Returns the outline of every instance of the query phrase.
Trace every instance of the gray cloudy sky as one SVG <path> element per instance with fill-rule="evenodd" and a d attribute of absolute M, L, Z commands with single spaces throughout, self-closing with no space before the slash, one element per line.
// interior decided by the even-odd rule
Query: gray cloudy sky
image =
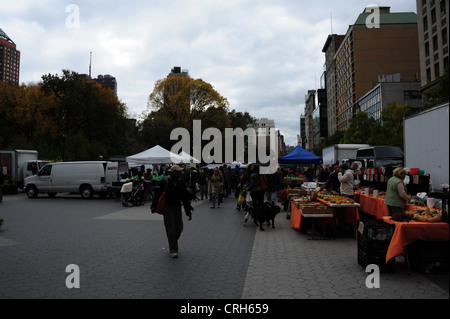
<path fill-rule="evenodd" d="M 137 117 L 147 109 L 147 101 L 156 81 L 165 78 L 174 65 L 189 70 L 190 77 L 199 78 L 213 85 L 218 92 L 229 100 L 231 109 L 249 112 L 253 117 L 275 119 L 275 125 L 285 137 L 286 144 L 295 145 L 299 127 L 299 116 L 304 113 L 304 101 L 307 90 L 318 88 L 320 75 L 323 71 L 324 55 L 321 51 L 328 35 L 331 31 L 331 14 L 333 33 L 344 34 L 367 5 L 391 6 L 391 12 L 417 12 L 415 0 L 393 0 L 380 3 L 357 0 L 344 1 L 328 0 L 307 1 L 301 0 L 228 0 L 224 1 L 200 0 L 137 0 L 133 1 L 99 0 L 62 1 L 58 0 L 0 0 L 0 27 L 12 38 L 21 54 L 20 83 L 39 82 L 44 74 L 62 74 L 61 69 L 67 69 L 80 73 L 89 73 L 89 55 L 92 50 L 92 75 L 109 74 L 117 78 L 118 86 L 118 97 L 127 105 L 130 115 Z"/>

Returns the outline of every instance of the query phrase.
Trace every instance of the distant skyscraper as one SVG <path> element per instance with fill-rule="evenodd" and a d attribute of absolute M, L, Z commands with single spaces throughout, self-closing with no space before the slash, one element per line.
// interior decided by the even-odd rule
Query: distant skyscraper
<path fill-rule="evenodd" d="M 95 81 L 101 84 L 103 88 L 110 89 L 117 93 L 117 83 L 116 78 L 108 74 L 104 75 L 97 75 L 99 76 L 95 79 L 92 79 Z"/>
<path fill-rule="evenodd" d="M 449 38 L 449 9 L 447 0 L 426 1 L 422 0 L 417 0 L 419 46 L 420 50 L 421 85 L 421 89 L 424 101 L 427 101 L 430 95 L 439 85 L 439 77 L 442 76 L 449 65 L 449 52 L 448 48 Z"/>
<path fill-rule="evenodd" d="M 0 28 L 0 81 L 8 82 L 12 83 L 19 84 L 20 57 L 20 52 L 16 49 L 16 45 L 10 37 Z"/>

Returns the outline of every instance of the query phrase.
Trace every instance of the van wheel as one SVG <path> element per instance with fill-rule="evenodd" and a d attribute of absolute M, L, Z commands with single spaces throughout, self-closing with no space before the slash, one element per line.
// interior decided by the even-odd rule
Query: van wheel
<path fill-rule="evenodd" d="M 29 199 L 30 198 L 36 198 L 38 194 L 38 192 L 37 188 L 33 185 L 29 186 L 27 186 L 26 189 L 26 193 Z"/>
<path fill-rule="evenodd" d="M 94 192 L 91 186 L 87 185 L 85 185 L 80 188 L 80 190 L 81 196 L 85 199 L 89 199 L 93 197 L 94 193 Z"/>

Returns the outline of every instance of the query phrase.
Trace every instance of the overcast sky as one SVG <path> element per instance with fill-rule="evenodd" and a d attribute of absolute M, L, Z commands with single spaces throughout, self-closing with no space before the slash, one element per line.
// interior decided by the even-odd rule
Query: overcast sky
<path fill-rule="evenodd" d="M 320 88 L 320 77 L 325 59 L 322 49 L 329 33 L 345 34 L 366 6 L 373 4 L 391 7 L 391 12 L 417 12 L 415 0 L 394 0 L 381 3 L 357 0 L 346 1 L 326 0 L 309 1 L 299 0 L 228 0 L 224 1 L 210 0 L 137 0 L 133 1 L 99 0 L 62 1 L 58 0 L 0 0 L 0 27 L 16 44 L 21 54 L 20 83 L 39 82 L 44 74 L 62 74 L 62 69 L 88 74 L 90 54 L 92 50 L 92 76 L 109 74 L 115 77 L 118 83 L 118 97 L 127 105 L 130 115 L 136 118 L 147 110 L 147 100 L 157 80 L 165 78 L 175 65 L 189 70 L 190 77 L 199 78 L 213 85 L 216 90 L 230 102 L 230 109 L 243 112 L 248 111 L 253 117 L 274 119 L 276 127 L 284 135 L 286 144 L 296 145 L 296 137 L 299 132 L 299 116 L 304 113 L 304 101 L 307 90 Z"/>

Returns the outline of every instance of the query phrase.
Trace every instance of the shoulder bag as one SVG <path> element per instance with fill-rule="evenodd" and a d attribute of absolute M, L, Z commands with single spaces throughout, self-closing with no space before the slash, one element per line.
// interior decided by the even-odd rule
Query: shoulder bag
<path fill-rule="evenodd" d="M 169 180 L 166 180 L 166 184 L 165 185 L 164 190 L 158 200 L 157 206 L 156 207 L 154 211 L 159 214 L 164 215 L 165 212 L 166 196 L 167 191 L 168 187 Z"/>

